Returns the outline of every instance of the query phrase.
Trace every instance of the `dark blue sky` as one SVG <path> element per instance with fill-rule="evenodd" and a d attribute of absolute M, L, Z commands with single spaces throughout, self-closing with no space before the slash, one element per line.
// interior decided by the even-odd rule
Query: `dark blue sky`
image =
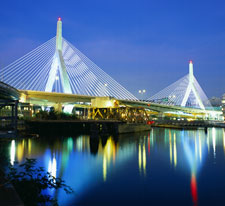
<path fill-rule="evenodd" d="M 191 58 L 194 63 L 194 74 L 208 97 L 215 96 L 221 96 L 225 91 L 225 0 L 219 0 L 115 0 L 70 0 L 52 1 L 42 0 L 35 1 L 27 0 L 1 1 L 0 17 L 1 21 L 0 32 L 0 68 L 5 66 L 49 39 L 55 36 L 57 17 L 62 17 L 63 25 L 63 36 L 101 68 L 135 95 L 138 96 L 138 89 L 147 89 L 146 97 L 149 97 L 188 73 L 188 62 Z"/>

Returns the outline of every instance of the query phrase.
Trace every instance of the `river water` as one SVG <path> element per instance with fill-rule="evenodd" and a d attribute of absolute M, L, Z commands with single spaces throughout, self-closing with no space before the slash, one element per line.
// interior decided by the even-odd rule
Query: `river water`
<path fill-rule="evenodd" d="M 82 135 L 73 137 L 43 137 L 36 139 L 30 139 L 12 140 L 8 145 L 8 149 L 11 165 L 16 161 L 20 163 L 27 158 L 36 158 L 38 162 L 38 166 L 42 166 L 54 176 L 59 177 L 66 181 L 66 184 L 72 187 L 75 192 L 69 195 L 62 190 L 57 192 L 51 191 L 49 192 L 57 198 L 60 205 L 225 205 L 225 134 L 224 129 L 216 128 L 210 128 L 206 131 L 202 129 L 194 130 L 181 130 L 157 128 L 153 128 L 148 132 L 136 133 L 121 135 L 118 137 L 109 136 L 105 137 L 91 137 L 86 135 Z"/>

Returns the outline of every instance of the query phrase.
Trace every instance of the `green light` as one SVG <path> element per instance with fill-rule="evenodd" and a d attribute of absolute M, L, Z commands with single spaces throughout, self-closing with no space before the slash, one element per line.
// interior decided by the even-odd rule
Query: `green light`
<path fill-rule="evenodd" d="M 67 143 L 67 148 L 69 152 L 73 150 L 73 140 L 70 136 L 70 138 L 68 138 Z"/>

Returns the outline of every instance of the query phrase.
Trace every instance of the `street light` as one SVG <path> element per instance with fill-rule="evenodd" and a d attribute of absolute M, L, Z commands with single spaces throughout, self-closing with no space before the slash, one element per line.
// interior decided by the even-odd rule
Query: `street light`
<path fill-rule="evenodd" d="M 143 90 L 139 90 L 138 92 L 141 96 L 143 100 L 143 97 L 146 92 L 146 90 L 144 88 Z"/>

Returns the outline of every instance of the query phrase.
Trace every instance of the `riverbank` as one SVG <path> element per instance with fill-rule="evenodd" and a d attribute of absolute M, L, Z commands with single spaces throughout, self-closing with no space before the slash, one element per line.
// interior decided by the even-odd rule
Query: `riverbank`
<path fill-rule="evenodd" d="M 120 121 L 114 120 L 31 120 L 25 122 L 26 128 L 29 131 L 33 133 L 55 133 L 60 134 L 62 133 L 63 135 L 71 133 L 93 134 L 97 134 L 95 135 L 102 134 L 106 135 L 109 134 L 113 134 L 130 133 L 150 130 L 150 125 L 142 123 L 128 123 Z"/>
<path fill-rule="evenodd" d="M 167 120 L 162 120 L 157 122 L 156 122 L 151 126 L 158 127 L 166 128 L 181 129 L 191 129 L 206 128 L 210 127 L 225 128 L 225 124 L 224 122 L 208 121 L 189 121 Z"/>
<path fill-rule="evenodd" d="M 207 121 L 203 121 L 169 120 L 164 120 L 150 121 L 146 123 L 129 123 L 116 120 L 78 120 L 80 119 L 72 120 L 42 120 L 35 119 L 31 120 L 18 120 L 18 134 L 11 131 L 4 131 L 0 132 L 0 137 L 3 138 L 29 137 L 38 137 L 43 134 L 55 134 L 64 136 L 77 134 L 98 135 L 116 135 L 126 133 L 132 133 L 144 131 L 149 131 L 151 128 L 151 126 L 156 127 L 178 129 L 193 129 L 213 127 L 225 128 L 225 122 Z"/>

